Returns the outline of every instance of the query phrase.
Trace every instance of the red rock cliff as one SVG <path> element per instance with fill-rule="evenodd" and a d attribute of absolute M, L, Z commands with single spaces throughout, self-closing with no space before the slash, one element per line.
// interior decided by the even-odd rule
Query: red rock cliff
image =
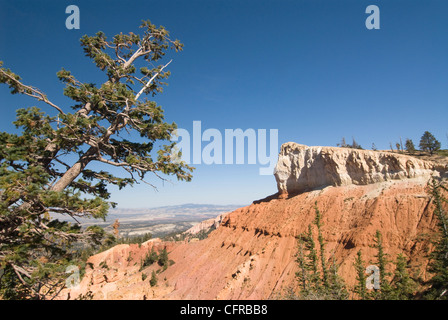
<path fill-rule="evenodd" d="M 434 232 L 437 223 L 430 200 L 426 192 L 426 184 L 430 176 L 425 174 L 412 178 L 407 178 L 360 185 L 349 184 L 338 186 L 329 186 L 280 199 L 275 195 L 234 211 L 226 216 L 218 229 L 212 232 L 207 239 L 188 243 L 163 243 L 157 240 L 147 242 L 142 245 L 121 245 L 90 258 L 93 268 L 88 268 L 80 286 L 70 291 L 70 297 L 73 298 L 90 290 L 96 299 L 261 299 L 274 298 L 289 286 L 297 286 L 295 277 L 296 267 L 295 258 L 297 241 L 296 236 L 305 231 L 315 216 L 314 206 L 316 201 L 323 216 L 322 232 L 327 245 L 327 253 L 332 253 L 340 266 L 339 273 L 350 287 L 357 281 L 353 263 L 358 250 L 362 250 L 365 262 L 373 261 L 376 251 L 370 247 L 374 242 L 374 235 L 377 230 L 382 232 L 385 252 L 393 258 L 399 253 L 404 253 L 410 260 L 412 266 L 421 269 L 423 277 L 429 276 L 424 272 L 427 261 L 427 254 L 431 248 L 428 236 Z M 158 275 L 158 285 L 152 288 L 149 283 L 151 272 L 161 267 L 154 265 L 139 272 L 139 260 L 153 247 L 160 248 L 167 247 L 170 257 L 175 263 Z M 108 270 L 99 266 L 103 261 L 107 262 Z M 60 297 L 67 298 L 68 289 Z M 149 276 L 143 281 L 142 272 Z"/>

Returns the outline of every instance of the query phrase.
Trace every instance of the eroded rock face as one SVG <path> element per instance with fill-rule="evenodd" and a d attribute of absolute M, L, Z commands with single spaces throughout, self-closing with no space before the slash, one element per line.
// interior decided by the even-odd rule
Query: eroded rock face
<path fill-rule="evenodd" d="M 433 250 L 432 236 L 437 229 L 437 220 L 431 198 L 427 193 L 427 181 L 432 174 L 441 174 L 447 167 L 406 156 L 391 153 L 326 147 L 309 147 L 288 142 L 282 146 L 275 175 L 279 184 L 279 190 L 285 192 L 298 191 L 327 186 L 339 186 L 304 192 L 283 199 L 274 195 L 258 201 L 225 215 L 219 225 L 206 239 L 194 242 L 163 242 L 156 238 L 139 245 L 119 245 L 89 258 L 85 274 L 78 287 L 62 291 L 59 299 L 75 299 L 90 292 L 94 299 L 249 299 L 272 299 L 281 298 L 287 289 L 297 288 L 297 237 L 307 231 L 308 226 L 314 222 L 316 203 L 322 215 L 322 236 L 326 244 L 327 261 L 334 260 L 339 266 L 339 274 L 345 281 L 348 288 L 354 288 L 358 279 L 354 264 L 358 250 L 362 252 L 365 261 L 375 261 L 376 250 L 373 246 L 376 232 L 381 231 L 384 250 L 393 260 L 399 253 L 408 257 L 411 270 L 422 270 L 420 275 L 424 281 L 431 275 L 427 273 L 428 254 Z M 166 248 L 173 263 L 165 270 L 156 263 L 142 268 L 142 261 L 153 248 L 158 251 Z M 158 283 L 152 287 L 149 281 L 153 271 L 157 273 Z M 444 203 L 444 209 L 448 211 L 448 204 Z"/>
<path fill-rule="evenodd" d="M 364 261 L 375 261 L 377 252 L 373 246 L 376 231 L 382 231 L 384 251 L 393 261 L 400 252 L 407 257 L 412 270 L 421 270 L 423 279 L 428 280 L 427 268 L 428 254 L 432 249 L 431 236 L 437 228 L 437 219 L 433 213 L 434 208 L 426 191 L 426 183 L 420 178 L 401 180 L 393 180 L 376 184 L 331 187 L 302 193 L 286 199 L 273 198 L 260 200 L 249 206 L 238 209 L 226 215 L 219 228 L 211 233 L 206 239 L 195 242 L 165 242 L 155 239 L 139 245 L 119 245 L 90 258 L 86 272 L 78 287 L 61 292 L 60 299 L 75 299 L 90 291 L 95 299 L 255 299 L 272 299 L 281 298 L 287 288 L 297 288 L 297 237 L 305 232 L 315 218 L 315 205 L 316 201 L 322 216 L 322 235 L 326 244 L 327 260 L 334 259 L 339 266 L 339 274 L 345 281 L 348 288 L 353 288 L 357 282 L 354 264 L 358 251 L 362 251 Z M 166 248 L 169 253 L 169 259 L 175 261 L 165 271 L 156 263 L 141 269 L 141 261 L 152 248 L 159 250 Z M 158 284 L 154 286 L 149 285 L 152 271 L 157 272 Z"/>
<path fill-rule="evenodd" d="M 315 146 L 311 147 L 291 142 L 282 145 L 277 164 L 274 173 L 277 183 L 279 194 L 299 193 L 328 186 L 359 185 L 364 185 L 392 180 L 398 180 L 421 177 L 430 179 L 431 175 L 440 176 L 440 172 L 446 171 L 446 167 L 429 161 L 425 161 L 409 156 L 392 153 L 344 148 Z"/>

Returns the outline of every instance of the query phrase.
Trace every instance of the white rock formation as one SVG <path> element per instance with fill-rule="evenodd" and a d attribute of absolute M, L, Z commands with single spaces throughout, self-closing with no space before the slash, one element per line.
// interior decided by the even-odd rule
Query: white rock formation
<path fill-rule="evenodd" d="M 361 185 L 399 179 L 403 179 L 419 177 L 425 177 L 429 178 L 433 175 L 439 176 L 441 172 L 446 171 L 446 166 L 437 164 L 429 161 L 425 161 L 409 156 L 392 153 L 347 148 L 315 146 L 311 147 L 291 142 L 282 145 L 274 173 L 277 183 L 279 194 L 298 193 L 328 186 L 337 186 L 354 184 Z"/>
<path fill-rule="evenodd" d="M 197 234 L 202 231 L 206 232 L 213 228 L 217 229 L 223 220 L 224 218 L 229 212 L 227 212 L 217 216 L 216 218 L 213 218 L 205 220 L 193 226 L 189 229 L 184 232 L 184 233 L 193 235 Z"/>

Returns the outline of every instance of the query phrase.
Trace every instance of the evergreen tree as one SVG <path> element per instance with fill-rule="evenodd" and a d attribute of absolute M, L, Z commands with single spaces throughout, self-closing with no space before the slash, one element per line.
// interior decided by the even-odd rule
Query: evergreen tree
<path fill-rule="evenodd" d="M 320 248 L 320 257 L 322 273 L 322 283 L 324 287 L 328 289 L 329 288 L 328 273 L 326 262 L 325 251 L 325 245 L 321 230 L 322 224 L 321 219 L 322 217 L 320 212 L 317 206 L 317 201 L 315 204 L 315 217 L 314 224 L 316 225 L 318 233 L 318 240 Z"/>
<path fill-rule="evenodd" d="M 150 286 L 153 287 L 157 285 L 158 281 L 157 276 L 155 271 L 153 270 L 151 275 L 150 282 Z"/>
<path fill-rule="evenodd" d="M 317 229 L 318 235 L 319 251 L 317 251 L 316 245 L 314 238 L 312 224 L 309 225 L 307 232 L 299 237 L 298 244 L 298 252 L 296 255 L 296 261 L 300 270 L 296 274 L 299 284 L 300 291 L 298 296 L 300 299 L 327 300 L 340 300 L 348 298 L 348 294 L 343 281 L 338 275 L 338 267 L 335 261 L 328 268 L 326 257 L 325 244 L 321 230 L 322 224 L 322 217 L 316 202 L 315 207 L 315 217 L 313 224 Z"/>
<path fill-rule="evenodd" d="M 340 143 L 337 143 L 338 148 L 339 147 L 348 148 L 359 149 L 363 149 L 356 141 L 354 137 L 352 137 L 352 144 L 350 144 L 346 143 L 345 137 L 343 137 Z"/>
<path fill-rule="evenodd" d="M 151 265 L 156 262 L 159 261 L 159 257 L 157 253 L 154 249 L 155 248 L 151 248 L 151 251 L 146 254 L 141 264 L 141 266 L 140 270 L 141 270 L 146 267 Z"/>
<path fill-rule="evenodd" d="M 354 137 L 352 137 L 352 143 L 350 147 L 356 149 L 363 149 L 360 144 L 357 143 Z"/>
<path fill-rule="evenodd" d="M 318 265 L 318 257 L 315 246 L 314 238 L 311 225 L 309 225 L 306 233 L 303 233 L 298 236 L 296 260 L 299 270 L 295 273 L 299 284 L 299 288 L 298 299 L 311 300 L 319 299 L 322 290 L 321 281 Z"/>
<path fill-rule="evenodd" d="M 440 150 L 441 144 L 430 132 L 426 131 L 425 131 L 421 138 L 419 146 L 422 151 L 426 151 L 430 152 L 431 156 L 435 151 Z"/>
<path fill-rule="evenodd" d="M 377 249 L 376 262 L 380 272 L 379 277 L 380 283 L 380 287 L 379 291 L 374 293 L 375 299 L 380 300 L 388 300 L 390 291 L 391 290 L 388 278 L 391 274 L 385 270 L 387 270 L 387 265 L 389 262 L 386 255 L 388 254 L 384 253 L 381 231 L 377 230 L 374 241 L 375 241 L 374 247 Z"/>
<path fill-rule="evenodd" d="M 163 248 L 160 252 L 158 258 L 158 264 L 166 269 L 166 268 L 168 265 L 169 260 L 168 256 L 168 252 L 167 252 L 166 248 Z"/>
<path fill-rule="evenodd" d="M 425 292 L 425 297 L 429 299 L 448 300 L 448 216 L 446 211 L 443 206 L 443 204 L 448 202 L 447 198 L 442 193 L 442 191 L 448 191 L 448 189 L 433 177 L 429 184 L 429 191 L 432 197 L 432 201 L 435 207 L 434 214 L 438 220 L 439 237 L 434 250 L 430 256 L 429 272 L 433 274 L 432 278 L 428 282 L 430 288 Z"/>
<path fill-rule="evenodd" d="M 358 250 L 356 259 L 354 264 L 357 276 L 357 283 L 354 289 L 354 293 L 356 293 L 361 300 L 363 300 L 367 299 L 366 277 L 365 264 L 365 263 L 362 258 L 362 252 Z"/>
<path fill-rule="evenodd" d="M 415 153 L 415 150 L 416 152 L 415 146 L 412 140 L 410 139 L 406 139 L 405 146 L 406 150 L 411 154 Z"/>
<path fill-rule="evenodd" d="M 310 271 L 310 291 L 315 292 L 320 292 L 321 288 L 321 278 L 319 269 L 318 264 L 318 257 L 311 224 L 308 227 L 308 231 L 305 238 L 306 249 L 308 252 L 307 258 L 308 264 L 308 268 Z"/>
<path fill-rule="evenodd" d="M 310 270 L 305 257 L 305 244 L 304 235 L 298 236 L 298 239 L 296 258 L 296 262 L 298 266 L 299 270 L 295 273 L 298 280 L 300 292 L 302 296 L 308 296 L 310 293 L 309 274 Z"/>
<path fill-rule="evenodd" d="M 329 273 L 329 287 L 327 291 L 328 292 L 328 296 L 333 300 L 347 300 L 349 297 L 349 293 L 346 287 L 344 280 L 339 276 L 338 271 L 339 267 L 335 260 L 333 255 L 333 260 L 331 266 L 330 264 Z"/>
<path fill-rule="evenodd" d="M 411 277 L 408 272 L 409 266 L 406 258 L 403 254 L 399 254 L 395 262 L 395 268 L 394 277 L 391 283 L 391 289 L 389 295 L 389 299 L 396 300 L 410 300 L 414 298 L 414 294 L 417 288 L 417 284 Z"/>
<path fill-rule="evenodd" d="M 18 110 L 15 124 L 21 133 L 0 132 L 0 267 L 3 271 L 0 294 L 5 299 L 44 299 L 54 297 L 64 285 L 66 267 L 73 262 L 73 245 L 82 242 L 86 245 L 101 242 L 105 232 L 97 227 L 90 227 L 82 231 L 76 219 L 81 217 L 104 218 L 110 206 L 107 184 L 114 184 L 120 189 L 141 180 L 151 185 L 147 178 L 148 173 L 165 180 L 165 176 L 174 175 L 180 180 L 190 181 L 192 168 L 177 159 L 171 137 L 177 125 L 165 122 L 162 108 L 146 97 L 162 92 L 163 81 L 171 74 L 164 70 L 170 62 L 156 66 L 170 49 L 181 50 L 183 45 L 177 40 L 172 40 L 164 27 L 156 27 L 148 21 L 142 21 L 140 35 L 133 33 L 126 34 L 120 33 L 109 40 L 103 32 L 81 38 L 81 45 L 85 53 L 104 74 L 105 82 L 100 85 L 79 81 L 69 70 L 61 69 L 56 76 L 66 85 L 62 94 L 74 101 L 71 108 L 61 107 L 53 102 L 38 88 L 25 84 L 18 75 L 0 65 L 0 82 L 9 86 L 12 94 L 23 94 L 35 99 L 52 110 L 53 114 L 46 114 L 36 107 Z M 109 166 L 123 169 L 127 176 L 116 176 L 104 169 Z M 74 223 L 58 221 L 51 217 L 55 213 L 74 218 Z M 89 163 L 102 165 L 88 168 Z M 142 67 L 137 71 L 137 64 Z"/>

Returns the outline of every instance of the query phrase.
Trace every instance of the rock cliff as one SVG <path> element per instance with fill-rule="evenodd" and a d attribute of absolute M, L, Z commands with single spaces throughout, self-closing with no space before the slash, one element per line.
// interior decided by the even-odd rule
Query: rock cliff
<path fill-rule="evenodd" d="M 446 166 L 429 161 L 425 161 L 409 156 L 393 153 L 344 148 L 314 146 L 310 147 L 296 143 L 290 142 L 282 145 L 277 164 L 274 173 L 280 194 L 295 194 L 327 186 L 364 185 L 392 180 L 399 180 L 419 177 L 428 178 L 432 175 L 439 176 L 441 172 L 446 171 Z"/>
<path fill-rule="evenodd" d="M 75 298 L 90 291 L 95 299 L 261 299 L 278 298 L 289 288 L 297 288 L 296 271 L 297 236 L 305 232 L 314 219 L 316 202 L 322 215 L 322 231 L 329 260 L 333 259 L 340 265 L 339 273 L 350 289 L 356 282 L 356 272 L 353 265 L 357 252 L 361 249 L 365 261 L 375 261 L 374 236 L 377 230 L 382 232 L 384 252 L 393 260 L 398 253 L 403 253 L 414 270 L 421 270 L 420 276 L 427 280 L 426 266 L 428 262 L 428 254 L 432 249 L 431 240 L 437 225 L 431 200 L 426 191 L 427 182 L 431 174 L 439 174 L 444 170 L 437 165 L 409 157 L 385 153 L 378 153 L 340 148 L 308 147 L 295 144 L 284 144 L 279 157 L 276 174 L 280 192 L 290 192 L 289 197 L 284 198 L 274 195 L 225 215 L 218 229 L 214 230 L 206 239 L 194 242 L 163 242 L 159 240 L 152 240 L 140 245 L 120 245 L 90 258 L 84 277 L 78 287 L 61 292 L 60 299 Z M 159 250 L 166 248 L 173 263 L 164 271 L 156 264 L 140 269 L 141 261 L 152 248 Z M 157 272 L 159 281 L 156 286 L 150 287 L 149 278 L 153 270 Z"/>

